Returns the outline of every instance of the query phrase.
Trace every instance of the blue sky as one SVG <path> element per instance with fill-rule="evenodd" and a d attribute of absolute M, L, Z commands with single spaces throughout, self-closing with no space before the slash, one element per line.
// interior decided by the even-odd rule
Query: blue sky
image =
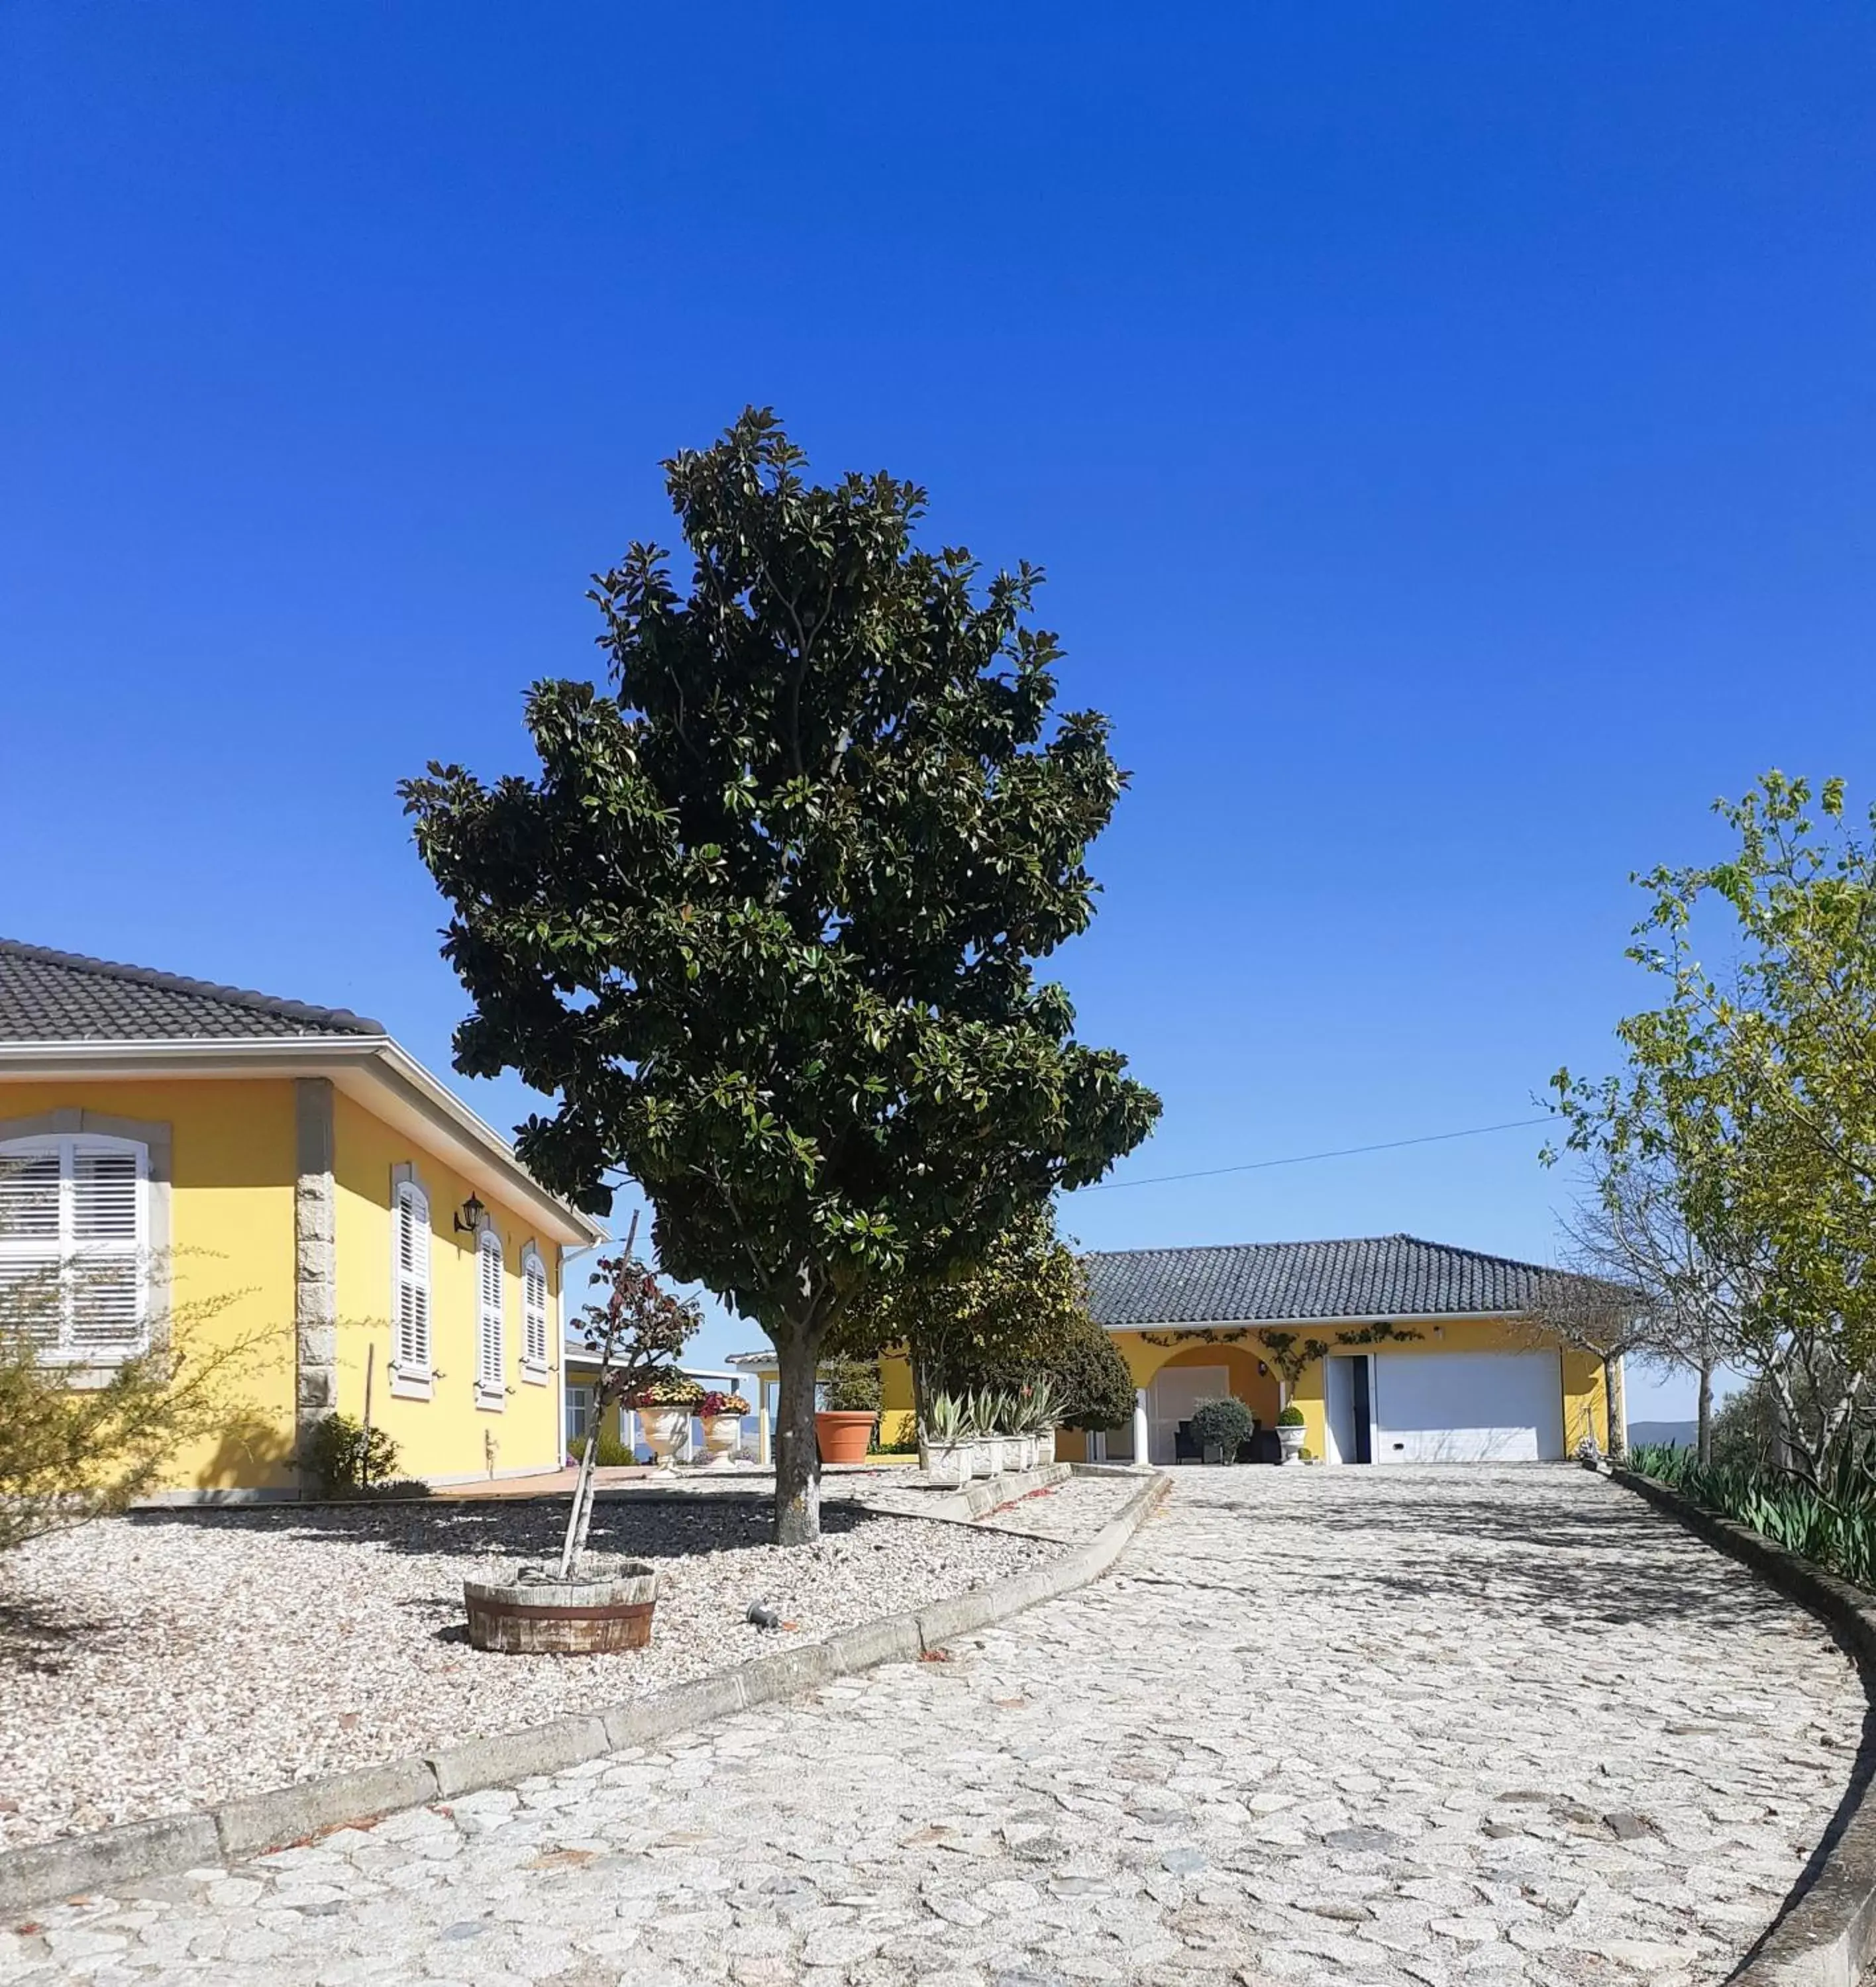
<path fill-rule="evenodd" d="M 1871 781 L 1873 15 L 1852 4 L 1496 5 L 1323 0 L 1207 8 L 496 6 L 464 1 L 8 0 L 0 12 L 0 774 L 7 800 L 0 933 L 363 1009 L 439 1068 L 462 1001 L 435 951 L 440 913 L 392 789 L 433 756 L 492 773 L 524 765 L 523 687 L 595 665 L 585 581 L 636 536 L 671 537 L 656 463 L 756 401 L 776 405 L 822 471 L 885 467 L 929 485 L 935 535 L 1048 568 L 1046 617 L 1066 641 L 1065 699 L 1108 710 L 1134 784 L 1095 862 L 1107 892 L 1095 930 L 1059 958 L 1090 1037 L 1124 1047 L 1168 1108 L 1122 1182 L 1517 1118 L 1559 1062 L 1598 1068 L 1640 983 L 1621 960 L 1633 868 L 1713 847 L 1706 804 L 1773 764 Z M 1092 1247 L 1406 1231 L 1545 1260 L 1566 1188 L 1518 1132 L 1354 1159 L 1075 1196 L 1066 1223 Z M 501 1085 L 464 1086 L 504 1125 L 525 1103 Z M 713 1321 L 707 1354 L 751 1335 Z"/>

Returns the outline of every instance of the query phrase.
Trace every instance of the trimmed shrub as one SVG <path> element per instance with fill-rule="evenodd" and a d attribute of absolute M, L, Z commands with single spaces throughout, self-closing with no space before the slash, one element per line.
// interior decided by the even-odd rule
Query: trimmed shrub
<path fill-rule="evenodd" d="M 1305 1425 L 1305 1415 L 1300 1407 L 1292 1405 L 1284 1408 L 1278 1415 L 1278 1425 L 1282 1427 L 1301 1427 Z"/>
<path fill-rule="evenodd" d="M 882 1405 L 882 1382 L 877 1362 L 838 1361 L 822 1366 L 819 1377 L 825 1391 L 825 1406 L 828 1412 L 878 1412 Z"/>
<path fill-rule="evenodd" d="M 357 1419 L 336 1412 L 321 1419 L 306 1434 L 299 1456 L 302 1466 L 314 1475 L 326 1495 L 373 1490 L 386 1484 L 396 1476 L 398 1457 L 396 1443 L 380 1427 L 366 1431 Z"/>
<path fill-rule="evenodd" d="M 1191 1419 L 1192 1432 L 1204 1449 L 1222 1449 L 1227 1460 L 1235 1459 L 1240 1444 L 1250 1439 L 1255 1428 L 1255 1419 L 1245 1403 L 1233 1396 L 1203 1400 L 1198 1404 Z"/>

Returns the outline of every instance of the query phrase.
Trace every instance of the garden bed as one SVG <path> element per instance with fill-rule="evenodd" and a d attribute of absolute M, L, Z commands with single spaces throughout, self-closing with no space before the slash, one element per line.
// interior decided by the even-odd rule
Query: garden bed
<path fill-rule="evenodd" d="M 1044 1564 L 1060 1548 L 1050 1543 L 830 1503 L 819 1549 L 785 1552 L 768 1543 L 771 1511 L 756 1500 L 710 1496 L 599 1504 L 591 1546 L 652 1560 L 664 1577 L 650 1648 L 575 1659 L 480 1654 L 464 1638 L 461 1582 L 557 1550 L 565 1506 L 447 1501 L 404 1506 L 147 1513 L 39 1541 L 12 1557 L 0 1594 L 0 1847 L 179 1810 L 620 1701 L 900 1610 L 987 1586 Z M 751 1601 L 769 1602 L 794 1629 L 764 1633 L 743 1618 Z"/>

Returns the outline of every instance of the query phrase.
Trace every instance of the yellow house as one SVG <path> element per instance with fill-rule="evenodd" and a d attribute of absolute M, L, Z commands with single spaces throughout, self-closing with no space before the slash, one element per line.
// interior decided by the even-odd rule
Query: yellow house
<path fill-rule="evenodd" d="M 1092 1316 L 1111 1334 L 1136 1388 L 1131 1424 L 1086 1435 L 1065 1429 L 1056 1438 L 1058 1459 L 1168 1465 L 1199 1458 L 1188 1425 L 1200 1401 L 1230 1395 L 1244 1402 L 1265 1431 L 1291 1406 L 1302 1414 L 1304 1448 L 1329 1464 L 1559 1460 L 1588 1437 L 1608 1448 L 1602 1365 L 1594 1355 L 1559 1341 L 1534 1317 L 1550 1269 L 1396 1233 L 1372 1238 L 1095 1253 L 1086 1257 Z M 912 1383 L 905 1360 L 882 1361 L 882 1439 L 900 1438 L 913 1419 Z M 775 1358 L 769 1352 L 742 1354 L 730 1362 L 757 1375 L 765 1427 Z"/>
<path fill-rule="evenodd" d="M 555 1470 L 563 1456 L 561 1300 L 564 1255 L 605 1239 L 599 1225 L 542 1188 L 505 1141 L 372 1021 L 351 1014 L 0 940 L 0 1278 L 60 1275 L 65 1294 L 45 1351 L 84 1385 L 181 1323 L 249 1348 L 241 1369 L 245 1413 L 221 1439 L 176 1459 L 166 1496 L 174 1500 L 293 1497 L 310 1487 L 293 1458 L 302 1436 L 331 1411 L 369 1418 L 398 1445 L 400 1473 L 443 1484 Z"/>
<path fill-rule="evenodd" d="M 1305 1447 L 1328 1463 L 1345 1464 L 1559 1460 L 1588 1435 L 1608 1448 L 1601 1362 L 1544 1331 L 1534 1316 L 1551 1269 L 1401 1233 L 1374 1237 L 1098 1253 L 1087 1258 L 1092 1314 L 1113 1335 L 1137 1388 L 1132 1426 L 1089 1436 L 1063 1434 L 1057 1452 L 1071 1458 L 1172 1463 L 1192 1458 L 1189 1433 L 1182 1430 L 1199 1400 L 1230 1394 L 1243 1401 L 1266 1429 L 1290 1405 L 1302 1413 Z"/>

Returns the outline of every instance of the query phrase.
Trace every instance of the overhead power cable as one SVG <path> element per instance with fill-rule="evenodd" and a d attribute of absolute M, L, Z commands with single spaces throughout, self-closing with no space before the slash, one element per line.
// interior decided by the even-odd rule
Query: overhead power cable
<path fill-rule="evenodd" d="M 1078 1190 L 1089 1193 L 1175 1182 L 1363 1155 L 1473 1137 L 1517 1128 L 1534 1128 L 1557 1122 L 1561 1114 L 1550 1113 L 1540 1117 L 1321 1152 L 1269 1159 L 1172 1175 L 1102 1182 Z"/>

